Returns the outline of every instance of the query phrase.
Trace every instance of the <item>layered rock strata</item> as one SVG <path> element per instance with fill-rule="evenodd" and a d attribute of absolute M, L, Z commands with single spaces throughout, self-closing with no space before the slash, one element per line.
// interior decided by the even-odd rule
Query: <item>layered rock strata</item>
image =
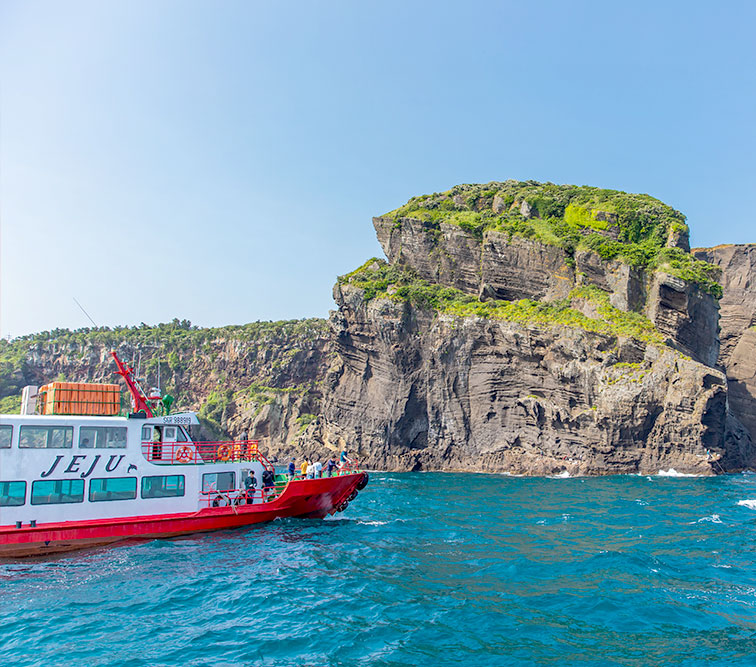
<path fill-rule="evenodd" d="M 620 261 L 605 261 L 595 252 L 579 251 L 571 255 L 559 247 L 489 229 L 478 238 L 451 223 L 432 223 L 410 218 L 383 217 L 374 217 L 373 222 L 379 242 L 390 262 L 410 269 L 423 279 L 491 299 L 515 300 L 520 299 L 551 300 L 565 298 L 575 286 L 595 285 L 609 292 L 612 305 L 626 311 L 642 312 L 683 352 L 708 365 L 716 363 L 719 350 L 717 300 L 694 283 L 660 272 L 648 273 Z M 687 233 L 679 232 L 672 242 L 677 247 L 687 240 Z"/>
<path fill-rule="evenodd" d="M 558 474 L 655 473 L 662 469 L 705 474 L 742 464 L 741 454 L 729 451 L 725 436 L 727 390 L 724 374 L 665 348 L 564 327 L 538 328 L 502 321 L 439 315 L 388 299 L 364 300 L 362 290 L 343 284 L 334 290 L 339 309 L 331 318 L 338 357 L 326 379 L 327 392 L 319 437 L 326 443 L 354 446 L 371 466 L 383 469 L 477 470 L 521 474 Z"/>
<path fill-rule="evenodd" d="M 733 412 L 746 427 L 752 438 L 756 440 L 756 243 L 755 244 L 723 245 L 708 249 L 696 249 L 692 252 L 697 258 L 720 266 L 722 270 L 723 297 L 720 302 L 721 349 L 718 362 L 727 372 L 730 405 Z"/>

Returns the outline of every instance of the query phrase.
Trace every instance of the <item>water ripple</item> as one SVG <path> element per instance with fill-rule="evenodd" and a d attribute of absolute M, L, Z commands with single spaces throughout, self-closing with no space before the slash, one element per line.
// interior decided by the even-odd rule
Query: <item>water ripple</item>
<path fill-rule="evenodd" d="M 234 531 L 80 553 L 49 561 L 26 561 L 0 564 L 0 660 L 9 665 L 235 666 L 371 665 L 748 665 L 756 651 L 756 548 L 754 544 L 756 475 L 684 479 L 669 473 L 653 477 L 534 479 L 495 475 L 379 474 L 345 513 L 324 521 L 285 520 Z"/>

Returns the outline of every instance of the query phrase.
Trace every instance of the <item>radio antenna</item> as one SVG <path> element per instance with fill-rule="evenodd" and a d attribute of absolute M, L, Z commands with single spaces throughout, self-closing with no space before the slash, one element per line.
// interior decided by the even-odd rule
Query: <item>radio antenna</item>
<path fill-rule="evenodd" d="M 95 328 L 99 328 L 97 324 L 95 322 L 79 302 L 75 297 L 72 297 L 75 302 L 82 311 L 90 321 L 91 321 Z"/>

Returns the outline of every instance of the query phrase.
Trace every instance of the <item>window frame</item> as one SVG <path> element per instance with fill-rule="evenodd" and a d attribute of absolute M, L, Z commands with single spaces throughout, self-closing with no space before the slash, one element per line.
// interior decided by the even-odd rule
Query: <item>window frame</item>
<path fill-rule="evenodd" d="M 142 476 L 140 484 L 140 499 L 151 499 L 170 498 L 185 497 L 186 493 L 185 475 L 150 475 L 148 476 Z M 164 479 L 175 478 L 173 477 L 180 479 L 180 486 L 181 494 L 177 493 L 168 495 L 145 495 L 146 480 L 155 479 Z"/>
<path fill-rule="evenodd" d="M 27 424 L 20 425 L 19 432 L 18 445 L 19 449 L 73 449 L 73 443 L 74 427 L 65 425 L 36 425 Z M 45 447 L 39 447 L 23 445 L 24 429 L 30 429 L 34 430 L 47 431 L 45 438 Z M 68 439 L 69 443 L 68 446 L 49 446 L 51 432 L 58 429 L 70 435 Z"/>
<path fill-rule="evenodd" d="M 1 435 L 0 437 L 0 449 L 10 449 L 12 446 L 13 438 L 13 434 L 14 424 L 0 424 L 0 433 L 7 431 L 10 433 L 10 437 L 8 439 L 8 444 L 3 446 L 2 442 L 3 442 Z"/>
<path fill-rule="evenodd" d="M 131 476 L 125 477 L 117 477 L 95 478 L 90 479 L 88 491 L 88 502 L 108 502 L 134 500 L 137 498 L 139 483 L 137 477 Z M 134 480 L 133 491 L 133 496 L 128 497 L 108 498 L 93 498 L 93 493 L 113 493 L 112 491 L 102 490 L 104 489 L 97 490 L 93 489 L 94 483 L 97 482 L 122 481 L 125 480 Z M 102 486 L 108 486 L 106 484 Z"/>
<path fill-rule="evenodd" d="M 30 504 L 35 506 L 40 505 L 49 505 L 76 504 L 83 503 L 85 498 L 85 480 L 81 479 L 62 479 L 48 480 L 34 480 L 32 483 L 32 488 L 30 496 Z M 35 502 L 35 494 L 34 487 L 38 484 L 57 484 L 67 483 L 71 486 L 69 488 L 73 487 L 74 483 L 81 483 L 81 489 L 80 500 L 53 501 Z M 58 496 L 64 496 L 62 489 Z M 48 497 L 52 494 L 46 494 Z M 74 494 L 66 494 L 70 495 Z"/>
<path fill-rule="evenodd" d="M 202 493 L 205 494 L 221 493 L 236 490 L 236 474 L 234 470 L 229 471 L 216 472 L 208 473 L 204 473 L 202 476 Z M 217 482 L 217 477 L 220 475 L 228 475 L 231 474 L 231 486 L 227 488 L 219 488 L 219 484 Z M 213 474 L 216 478 L 216 490 L 210 490 L 209 484 L 206 486 L 205 479 Z"/>
<path fill-rule="evenodd" d="M 124 426 L 79 426 L 78 449 L 128 449 L 128 428 Z M 123 444 L 116 447 L 112 446 L 101 446 L 98 444 L 100 440 L 100 432 L 105 431 L 104 438 L 105 442 L 108 442 L 108 431 L 120 431 L 123 435 Z M 89 435 L 90 440 L 93 436 L 95 440 L 94 446 L 82 446 L 83 433 L 93 431 L 95 436 Z"/>
<path fill-rule="evenodd" d="M 0 507 L 18 507 L 22 506 L 26 504 L 27 488 L 27 480 L 7 480 L 5 481 L 0 481 L 0 488 L 2 488 L 2 485 L 23 484 L 23 498 L 22 502 L 18 503 L 4 503 L 0 500 Z M 0 493 L 0 499 L 4 497 L 11 497 L 10 494 L 4 494 Z"/>

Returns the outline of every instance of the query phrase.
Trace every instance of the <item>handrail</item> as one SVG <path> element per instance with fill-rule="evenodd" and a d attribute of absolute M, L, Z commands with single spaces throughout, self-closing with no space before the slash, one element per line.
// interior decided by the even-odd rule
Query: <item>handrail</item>
<path fill-rule="evenodd" d="M 250 504 L 261 504 L 271 502 L 280 496 L 286 488 L 287 484 L 283 485 L 277 484 L 277 485 L 265 487 L 258 489 L 236 488 L 238 489 L 204 491 L 200 492 L 200 503 L 201 507 L 214 507 L 241 506 Z"/>
<path fill-rule="evenodd" d="M 146 460 L 158 465 L 198 465 L 222 462 L 249 462 L 258 461 L 267 469 L 273 471 L 273 467 L 267 459 L 259 452 L 257 440 L 246 440 L 242 441 L 201 441 L 167 442 L 141 441 L 142 452 Z"/>

